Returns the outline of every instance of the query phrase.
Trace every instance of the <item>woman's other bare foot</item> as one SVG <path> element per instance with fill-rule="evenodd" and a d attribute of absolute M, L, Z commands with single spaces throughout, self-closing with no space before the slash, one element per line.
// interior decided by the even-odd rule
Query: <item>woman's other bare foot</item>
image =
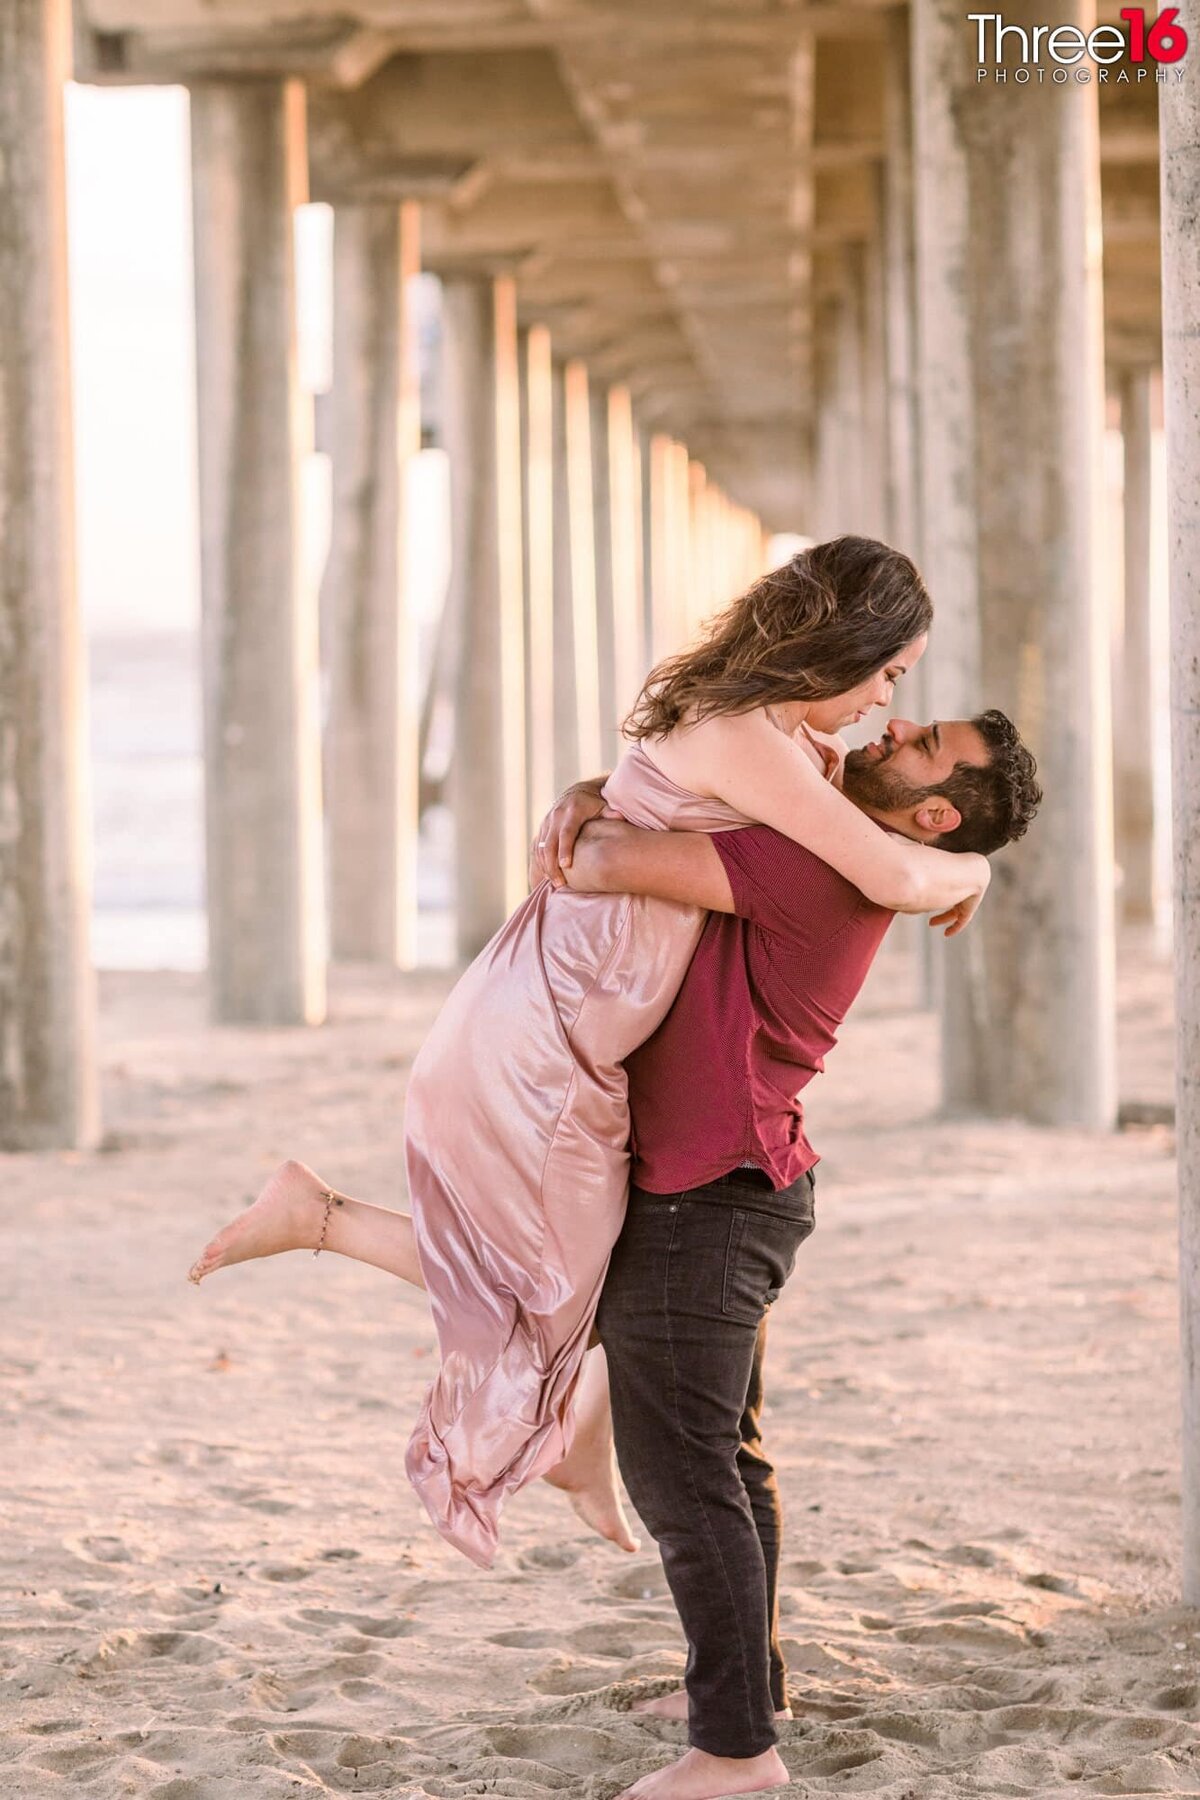
<path fill-rule="evenodd" d="M 578 1516 L 593 1530 L 631 1554 L 640 1548 L 624 1510 L 619 1491 L 608 1396 L 607 1369 L 602 1348 L 597 1347 L 587 1351 L 575 1401 L 575 1432 L 568 1455 L 544 1476 L 547 1482 L 565 1492 Z"/>
<path fill-rule="evenodd" d="M 617 1488 L 615 1463 L 610 1456 L 607 1468 L 596 1467 L 593 1473 L 582 1472 L 576 1487 L 567 1471 L 571 1456 L 544 1477 L 550 1484 L 565 1492 L 576 1514 L 589 1528 L 627 1552 L 633 1553 L 640 1549 L 640 1542 L 633 1534 Z"/>
<path fill-rule="evenodd" d="M 722 1800 L 726 1797 L 763 1791 L 788 1785 L 788 1771 L 774 1748 L 752 1758 L 718 1758 L 695 1748 L 691 1748 L 675 1762 L 641 1778 L 618 1796 L 618 1800 Z"/>
<path fill-rule="evenodd" d="M 688 1716 L 688 1698 L 686 1689 L 680 1688 L 633 1704 L 631 1711 L 662 1717 L 687 1721 Z M 775 1711 L 776 1720 L 787 1720 L 794 1717 L 792 1709 L 789 1707 Z"/>
<path fill-rule="evenodd" d="M 189 1272 L 189 1280 L 197 1284 L 213 1271 L 239 1262 L 301 1248 L 317 1248 L 325 1212 L 325 1194 L 329 1191 L 309 1167 L 290 1158 L 275 1170 L 252 1205 L 222 1229 L 206 1247 Z"/>

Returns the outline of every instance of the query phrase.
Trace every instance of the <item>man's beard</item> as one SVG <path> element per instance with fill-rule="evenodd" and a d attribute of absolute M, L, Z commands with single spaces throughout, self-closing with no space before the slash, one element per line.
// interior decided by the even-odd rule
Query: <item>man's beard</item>
<path fill-rule="evenodd" d="M 862 748 L 848 753 L 843 763 L 843 793 L 862 808 L 878 813 L 892 813 L 911 808 L 926 798 L 931 790 L 913 785 L 889 767 L 890 754 L 878 759 L 869 758 Z"/>

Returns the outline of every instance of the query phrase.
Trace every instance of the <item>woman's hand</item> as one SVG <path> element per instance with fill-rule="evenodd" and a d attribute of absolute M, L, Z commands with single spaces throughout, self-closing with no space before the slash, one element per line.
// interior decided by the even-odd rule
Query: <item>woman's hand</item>
<path fill-rule="evenodd" d="M 529 883 L 531 890 L 547 878 L 556 889 L 565 885 L 564 869 L 570 868 L 575 842 L 583 825 L 606 811 L 601 791 L 607 776 L 577 783 L 565 790 L 542 821 L 530 850 L 529 863 Z"/>
<path fill-rule="evenodd" d="M 982 865 L 980 886 L 977 891 L 970 894 L 953 906 L 931 917 L 928 922 L 930 927 L 945 926 L 944 936 L 949 939 L 964 930 L 977 910 L 987 890 L 991 875 L 990 865 L 986 858 L 972 853 L 972 859 Z"/>

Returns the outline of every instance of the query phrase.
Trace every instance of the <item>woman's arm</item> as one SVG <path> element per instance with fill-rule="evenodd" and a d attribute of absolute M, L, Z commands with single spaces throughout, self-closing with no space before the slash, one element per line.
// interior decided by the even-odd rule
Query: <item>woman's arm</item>
<path fill-rule="evenodd" d="M 699 794 L 710 795 L 799 842 L 838 871 L 871 900 L 892 910 L 914 913 L 957 911 L 956 928 L 961 929 L 986 890 L 991 873 L 985 857 L 944 852 L 885 833 L 822 776 L 806 753 L 757 710 L 746 714 L 717 716 L 673 732 L 647 749 L 669 778 Z"/>

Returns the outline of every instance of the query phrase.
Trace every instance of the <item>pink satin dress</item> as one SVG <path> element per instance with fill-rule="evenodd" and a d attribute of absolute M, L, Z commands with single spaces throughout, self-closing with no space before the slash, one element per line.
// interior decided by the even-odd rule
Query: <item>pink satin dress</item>
<path fill-rule="evenodd" d="M 572 1400 L 612 1247 L 623 1222 L 629 1178 L 627 1085 L 622 1060 L 652 1033 L 667 1012 L 690 962 L 706 915 L 696 907 L 637 896 L 575 894 L 542 884 L 515 912 L 457 983 L 415 1062 L 408 1091 L 406 1159 L 415 1234 L 443 1359 L 407 1448 L 406 1470 L 434 1523 L 447 1539 L 484 1568 L 492 1565 L 502 1507 L 511 1493 L 559 1463 L 570 1444 Z M 715 831 L 751 823 L 741 813 L 675 785 L 637 745 L 627 752 L 605 788 L 606 801 L 632 823 L 646 828 Z"/>

